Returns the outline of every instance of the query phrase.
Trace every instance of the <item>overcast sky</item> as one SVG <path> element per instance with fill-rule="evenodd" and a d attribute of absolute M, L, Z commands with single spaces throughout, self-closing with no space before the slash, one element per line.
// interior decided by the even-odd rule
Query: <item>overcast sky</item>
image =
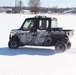
<path fill-rule="evenodd" d="M 76 0 L 41 0 L 41 6 L 46 7 L 52 7 L 56 6 L 61 7 L 76 7 Z M 15 6 L 15 0 L 0 0 L 0 6 Z M 28 6 L 28 1 L 30 0 L 22 0 L 22 1 L 24 5 L 24 6 Z"/>

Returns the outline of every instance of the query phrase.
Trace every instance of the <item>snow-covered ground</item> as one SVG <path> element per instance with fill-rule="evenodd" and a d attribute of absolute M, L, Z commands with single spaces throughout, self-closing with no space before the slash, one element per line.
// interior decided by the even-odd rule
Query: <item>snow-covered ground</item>
<path fill-rule="evenodd" d="M 59 53 L 54 50 L 54 48 L 48 47 L 49 48 L 45 47 L 34 47 L 30 46 L 32 47 L 27 46 L 17 49 L 13 50 L 15 49 L 10 49 L 8 48 L 9 34 L 12 28 L 13 29 L 18 29 L 21 25 L 25 18 L 32 16 L 35 16 L 33 15 L 17 14 L 0 14 L 0 75 L 76 75 L 76 32 L 75 32 L 74 32 L 74 36 L 71 38 L 70 38 L 72 45 L 71 49 L 66 51 L 67 52 L 61 53 Z M 76 15 L 57 15 L 53 14 L 55 15 L 44 14 L 47 15 L 49 17 L 57 17 L 58 21 L 58 25 L 59 27 L 63 27 L 65 29 L 74 29 L 74 31 L 76 30 Z"/>

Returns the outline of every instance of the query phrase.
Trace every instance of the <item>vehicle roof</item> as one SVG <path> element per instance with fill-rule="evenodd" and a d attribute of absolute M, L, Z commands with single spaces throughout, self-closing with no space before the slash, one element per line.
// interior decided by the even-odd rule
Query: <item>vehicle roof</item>
<path fill-rule="evenodd" d="M 57 18 L 56 17 L 52 17 L 40 16 L 36 16 L 33 18 L 48 18 L 53 20 L 57 20 Z"/>
<path fill-rule="evenodd" d="M 38 15 L 40 16 L 30 17 L 26 19 L 46 19 L 57 20 L 57 18 L 55 17 L 50 17 L 42 16 Z"/>

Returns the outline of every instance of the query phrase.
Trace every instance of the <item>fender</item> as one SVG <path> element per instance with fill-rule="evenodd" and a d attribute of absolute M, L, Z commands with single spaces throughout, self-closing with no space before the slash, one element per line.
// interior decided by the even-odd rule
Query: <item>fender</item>
<path fill-rule="evenodd" d="M 19 42 L 19 38 L 16 34 L 15 36 L 10 37 L 10 40 L 15 40 Z"/>

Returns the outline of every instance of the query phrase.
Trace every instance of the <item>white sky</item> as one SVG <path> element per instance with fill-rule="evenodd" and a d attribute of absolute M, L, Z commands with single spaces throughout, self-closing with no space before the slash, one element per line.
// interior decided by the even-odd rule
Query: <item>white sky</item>
<path fill-rule="evenodd" d="M 56 6 L 61 7 L 76 7 L 76 0 L 41 0 L 41 6 L 46 7 L 52 7 Z M 0 6 L 14 6 L 15 4 L 15 0 L 0 0 Z M 28 6 L 28 1 L 30 0 L 22 0 L 24 5 L 24 6 Z"/>

